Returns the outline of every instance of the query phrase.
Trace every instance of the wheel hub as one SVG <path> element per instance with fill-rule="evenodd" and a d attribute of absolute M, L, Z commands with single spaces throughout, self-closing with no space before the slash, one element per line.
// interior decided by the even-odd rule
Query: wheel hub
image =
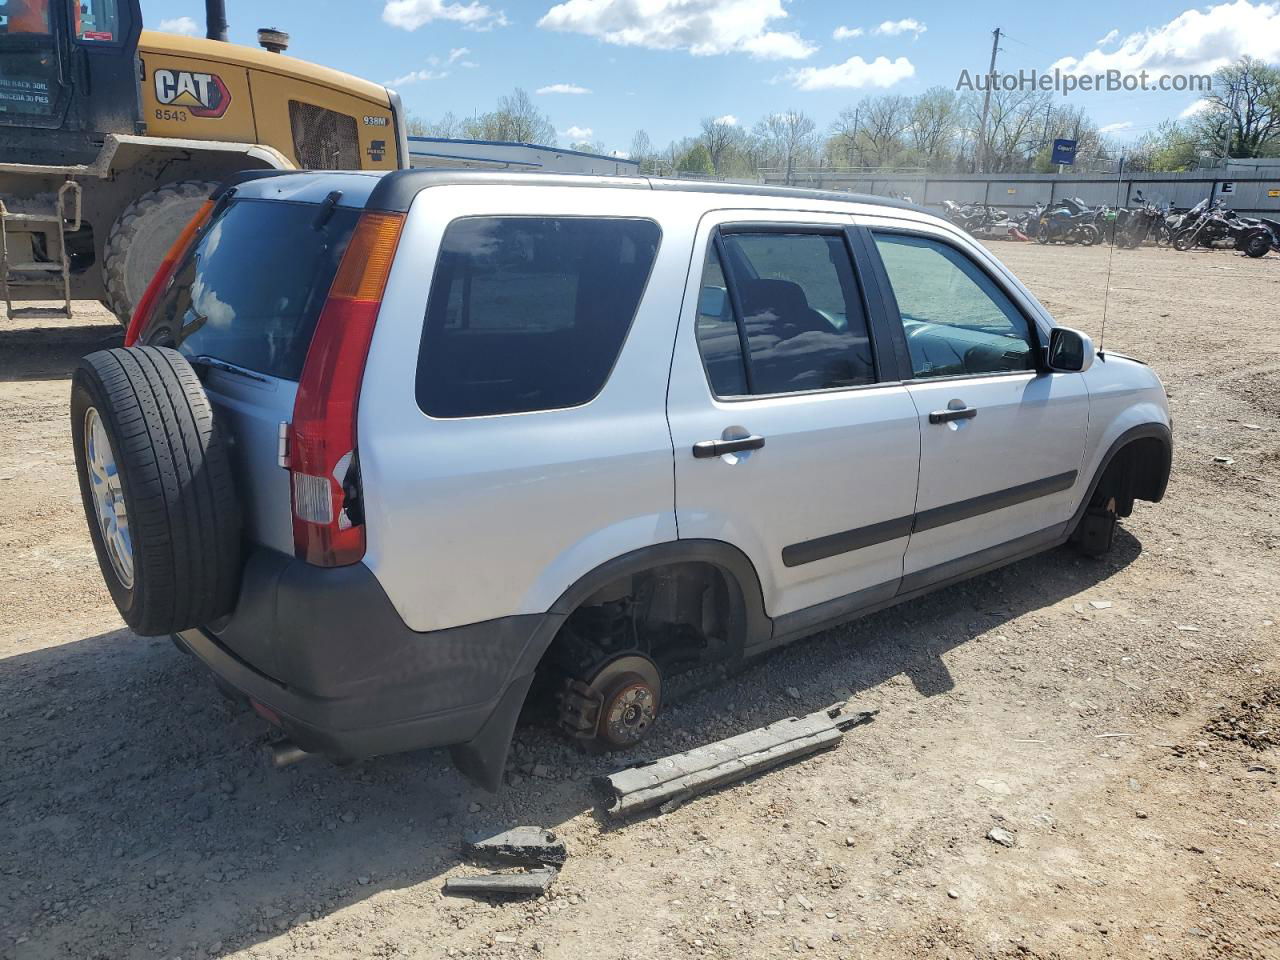
<path fill-rule="evenodd" d="M 620 745 L 628 745 L 639 741 L 656 717 L 657 705 L 655 693 L 642 678 L 636 677 L 621 684 L 606 698 L 602 708 L 602 733 L 609 742 Z"/>
<path fill-rule="evenodd" d="M 633 653 L 618 657 L 597 668 L 589 680 L 569 679 L 561 696 L 561 724 L 571 735 L 587 744 L 589 749 L 609 750 L 629 747 L 640 741 L 654 722 L 661 708 L 661 676 L 656 664 L 644 654 Z"/>
<path fill-rule="evenodd" d="M 104 425 L 96 407 L 89 407 L 85 416 L 84 443 L 92 497 L 98 526 L 113 569 L 122 586 L 131 590 L 134 580 L 134 561 L 130 529 L 123 489 L 115 457 Z"/>

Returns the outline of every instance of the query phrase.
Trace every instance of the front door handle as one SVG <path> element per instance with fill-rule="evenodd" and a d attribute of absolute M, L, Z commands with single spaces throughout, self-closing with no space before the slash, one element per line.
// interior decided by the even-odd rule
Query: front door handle
<path fill-rule="evenodd" d="M 692 448 L 693 456 L 699 459 L 714 458 L 726 454 L 749 450 L 759 449 L 765 446 L 765 437 L 757 435 L 753 435 L 742 438 L 719 440 L 708 440 L 695 443 Z"/>
<path fill-rule="evenodd" d="M 977 416 L 978 411 L 974 408 L 965 407 L 961 407 L 957 409 L 950 409 L 939 411 L 934 411 L 929 414 L 929 422 L 932 424 L 938 424 L 960 420 L 971 419 Z"/>

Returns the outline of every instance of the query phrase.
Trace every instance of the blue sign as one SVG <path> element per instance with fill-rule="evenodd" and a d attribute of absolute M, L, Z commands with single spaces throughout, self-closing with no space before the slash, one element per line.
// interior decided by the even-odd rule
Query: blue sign
<path fill-rule="evenodd" d="M 1077 146 L 1077 141 L 1069 139 L 1054 139 L 1051 162 L 1055 164 L 1073 164 Z"/>

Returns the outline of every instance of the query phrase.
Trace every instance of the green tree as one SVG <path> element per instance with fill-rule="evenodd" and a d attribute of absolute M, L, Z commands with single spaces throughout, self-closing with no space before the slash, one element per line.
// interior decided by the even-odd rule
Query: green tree
<path fill-rule="evenodd" d="M 1214 72 L 1213 90 L 1202 98 L 1203 107 L 1190 121 L 1190 133 L 1211 155 L 1248 158 L 1271 155 L 1280 150 L 1280 68 L 1246 56 Z"/>
<path fill-rule="evenodd" d="M 698 142 L 680 157 L 676 165 L 678 172 L 702 175 L 713 175 L 715 171 L 711 156 L 704 144 Z"/>

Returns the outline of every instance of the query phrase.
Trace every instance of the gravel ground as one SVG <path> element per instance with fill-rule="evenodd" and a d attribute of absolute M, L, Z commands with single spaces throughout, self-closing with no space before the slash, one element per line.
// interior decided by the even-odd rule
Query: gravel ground
<path fill-rule="evenodd" d="M 139 639 L 123 629 L 101 583 L 76 494 L 65 407 L 74 359 L 119 335 L 104 315 L 37 329 L 0 321 L 0 828 L 0 958 L 411 957 L 695 958 L 782 957 L 1280 957 L 1280 681 L 1276 490 L 1280 471 L 1280 259 L 1151 250 L 1115 252 L 1105 345 L 1150 360 L 1168 385 L 1176 423 L 1175 474 L 1164 504 L 1140 504 L 1105 562 L 1057 550 L 793 646 L 670 709 L 636 759 L 685 748 L 848 698 L 882 712 L 831 751 L 624 827 L 598 817 L 587 779 L 620 761 L 579 755 L 537 724 L 518 731 L 509 786 L 493 797 L 461 780 L 438 750 L 335 768 L 319 762 L 273 771 L 261 760 L 266 724 L 225 701 L 193 661 L 164 640 Z M 473 871 L 457 853 L 462 833 L 529 823 L 552 827 L 568 842 L 569 862 L 548 898 L 509 905 L 441 897 L 443 878 Z M 1100 334 L 1108 251 L 1007 244 L 993 246 L 1063 322 Z M 986 838 L 997 827 L 1013 836 L 1012 848 Z"/>

